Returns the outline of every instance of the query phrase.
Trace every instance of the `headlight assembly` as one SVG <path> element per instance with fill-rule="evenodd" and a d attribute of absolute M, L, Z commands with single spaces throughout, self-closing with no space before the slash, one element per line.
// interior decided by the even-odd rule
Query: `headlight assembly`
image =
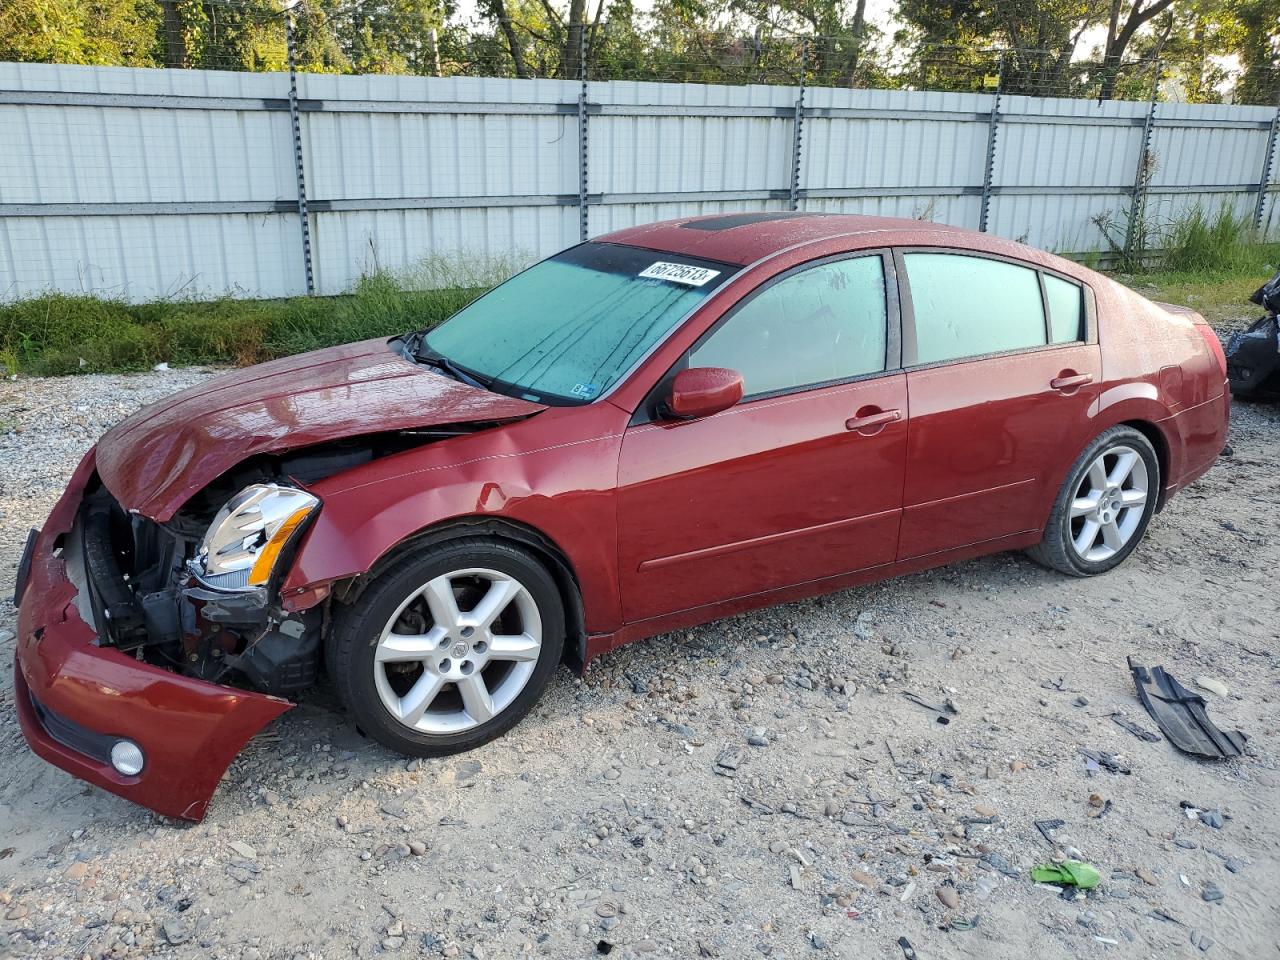
<path fill-rule="evenodd" d="M 210 587 L 223 590 L 240 590 L 266 585 L 270 580 L 281 552 L 295 532 L 320 506 L 319 499 L 299 489 L 269 483 L 249 485 L 220 509 L 202 540 L 193 565 L 199 579 Z"/>

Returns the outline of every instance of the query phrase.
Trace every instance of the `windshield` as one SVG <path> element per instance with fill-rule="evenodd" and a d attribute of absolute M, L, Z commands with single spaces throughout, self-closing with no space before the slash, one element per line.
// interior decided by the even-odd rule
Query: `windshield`
<path fill-rule="evenodd" d="M 523 271 L 460 311 L 425 337 L 426 354 L 437 354 L 496 390 L 540 401 L 586 404 L 602 394 L 715 289 L 737 270 L 737 266 L 613 244 L 584 243 Z"/>

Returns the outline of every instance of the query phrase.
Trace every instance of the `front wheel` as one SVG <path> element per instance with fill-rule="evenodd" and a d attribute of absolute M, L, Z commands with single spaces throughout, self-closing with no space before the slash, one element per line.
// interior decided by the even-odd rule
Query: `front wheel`
<path fill-rule="evenodd" d="M 560 661 L 564 637 L 564 611 L 556 583 L 543 566 L 523 549 L 505 542 L 467 538 L 434 545 L 395 564 L 383 574 L 335 621 L 331 668 L 341 698 L 366 733 L 384 745 L 410 756 L 440 756 L 472 749 L 508 731 L 533 707 Z"/>
<path fill-rule="evenodd" d="M 1149 440 L 1134 428 L 1119 426 L 1106 430 L 1091 443 L 1073 465 L 1051 511 L 1042 542 L 1028 551 L 1031 557 L 1047 567 L 1072 576 L 1092 576 L 1115 568 L 1131 553 L 1144 534 L 1156 504 L 1160 485 L 1159 461 Z"/>

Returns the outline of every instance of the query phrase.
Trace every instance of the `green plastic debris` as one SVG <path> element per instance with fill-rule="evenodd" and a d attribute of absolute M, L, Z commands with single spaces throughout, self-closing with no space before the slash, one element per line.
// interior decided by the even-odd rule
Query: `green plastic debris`
<path fill-rule="evenodd" d="M 1098 870 L 1091 865 L 1075 860 L 1066 860 L 1060 863 L 1044 864 L 1034 867 L 1031 873 L 1032 879 L 1038 882 L 1071 886 L 1083 889 L 1092 889 L 1098 886 L 1101 878 Z"/>

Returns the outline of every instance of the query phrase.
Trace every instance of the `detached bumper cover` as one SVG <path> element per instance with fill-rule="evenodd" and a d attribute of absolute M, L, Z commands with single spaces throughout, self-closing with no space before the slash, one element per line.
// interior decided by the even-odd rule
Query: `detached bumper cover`
<path fill-rule="evenodd" d="M 75 776 L 167 816 L 199 821 L 227 766 L 251 736 L 290 707 L 289 701 L 193 679 L 141 662 L 113 648 L 98 646 L 98 637 L 77 608 L 77 588 L 69 578 L 65 561 L 55 553 L 58 540 L 71 529 L 85 488 L 95 468 L 92 451 L 83 460 L 31 551 L 30 572 L 19 613 L 14 693 L 20 725 L 34 753 Z M 130 739 L 142 749 L 146 764 L 137 776 L 121 776 L 108 761 L 110 746 L 117 739 Z"/>

